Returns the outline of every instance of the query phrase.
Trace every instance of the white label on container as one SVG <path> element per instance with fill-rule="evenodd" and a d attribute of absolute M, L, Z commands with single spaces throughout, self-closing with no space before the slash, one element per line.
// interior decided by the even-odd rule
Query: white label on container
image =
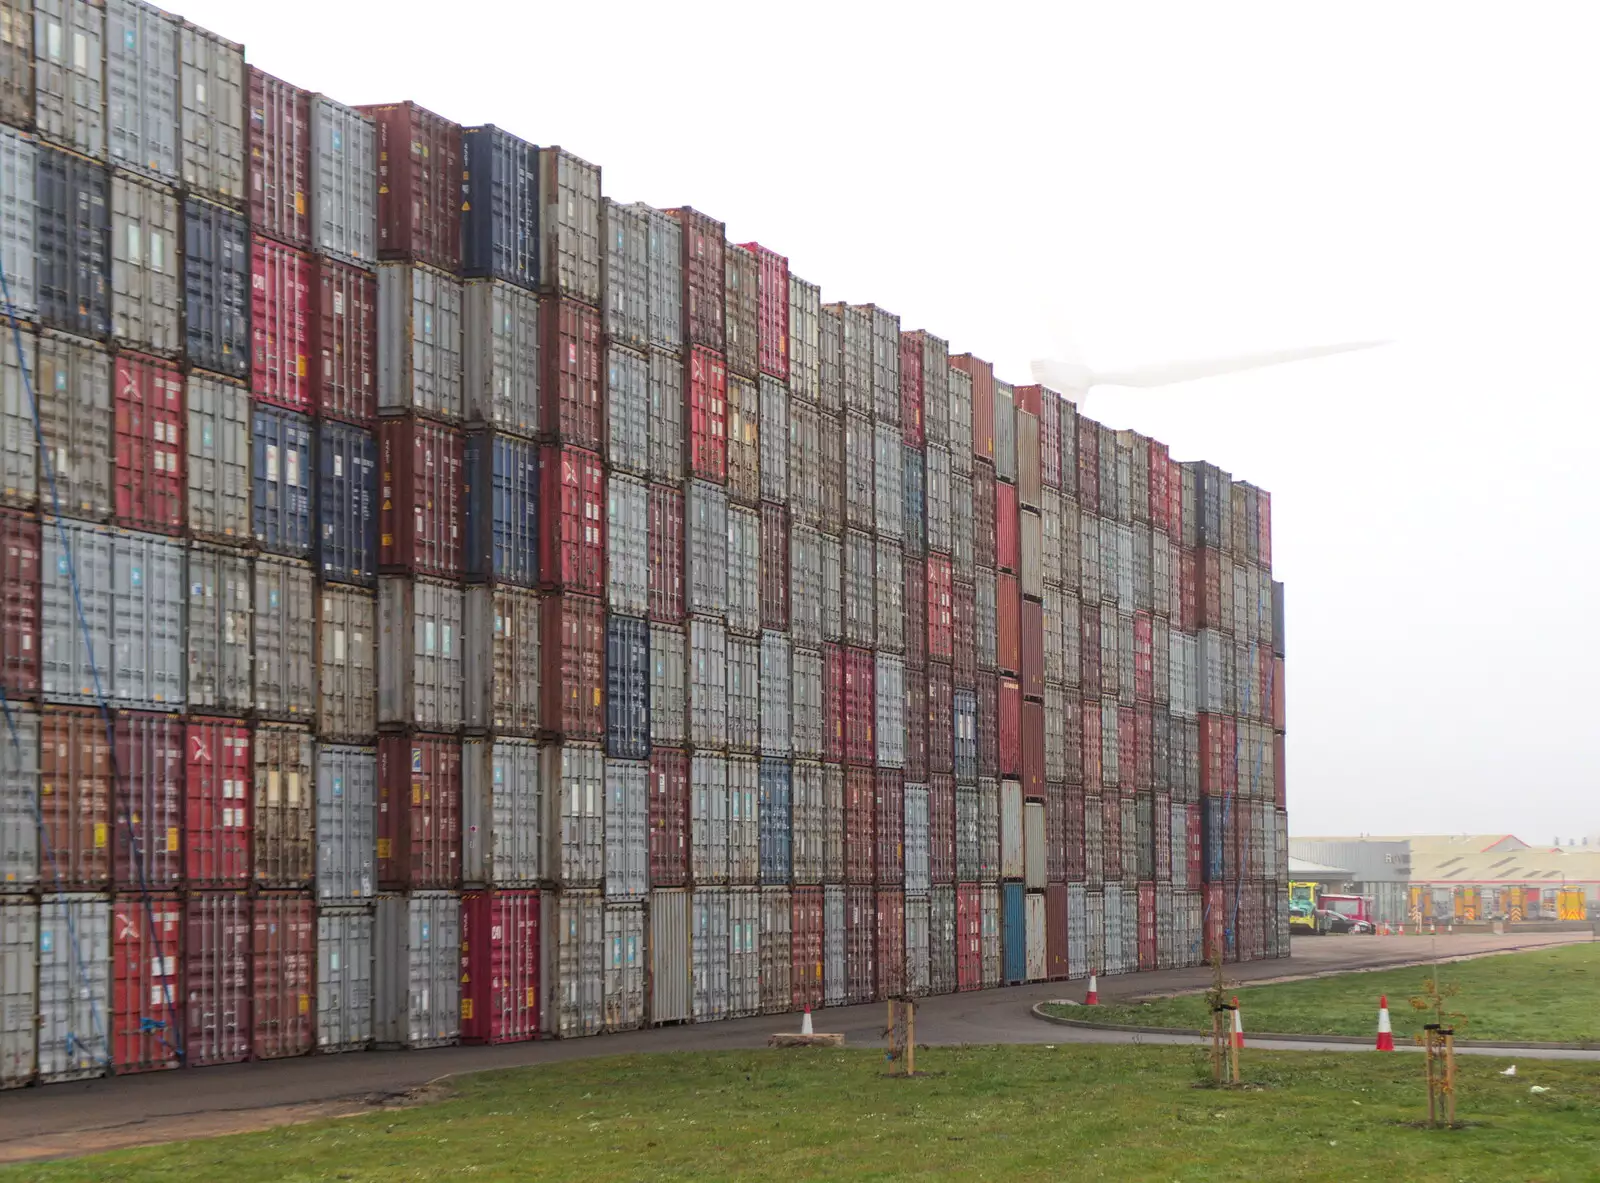
<path fill-rule="evenodd" d="M 292 771 L 287 775 L 288 787 L 288 793 L 287 800 L 289 805 L 298 805 L 300 801 L 300 777 L 298 771 Z"/>
<path fill-rule="evenodd" d="M 344 630 L 335 628 L 333 638 L 333 648 L 334 652 L 333 657 L 335 662 L 343 662 L 345 658 L 345 637 Z"/>
<path fill-rule="evenodd" d="M 334 293 L 333 312 L 334 316 L 339 316 L 343 315 L 343 295 L 342 290 L 336 289 Z"/>
<path fill-rule="evenodd" d="M 292 487 L 299 487 L 301 483 L 300 479 L 299 456 L 298 449 L 290 448 L 286 450 L 287 484 Z"/>
<path fill-rule="evenodd" d="M 268 444 L 265 450 L 265 463 L 266 471 L 265 478 L 268 483 L 275 483 L 278 479 L 278 449 L 276 445 Z"/>
<path fill-rule="evenodd" d="M 333 474 L 334 478 L 341 478 L 343 474 L 342 454 L 335 453 L 333 457 Z"/>
<path fill-rule="evenodd" d="M 339 971 L 340 967 L 340 958 L 338 949 L 330 950 L 330 970 L 335 973 Z"/>
<path fill-rule="evenodd" d="M 165 271 L 165 257 L 164 236 L 158 232 L 151 232 L 150 237 L 150 266 L 157 271 Z"/>

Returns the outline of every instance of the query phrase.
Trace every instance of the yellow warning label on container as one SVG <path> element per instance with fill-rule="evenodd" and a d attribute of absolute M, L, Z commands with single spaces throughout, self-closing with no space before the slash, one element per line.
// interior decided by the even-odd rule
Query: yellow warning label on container
<path fill-rule="evenodd" d="M 535 1004 L 535 989 L 530 987 L 526 991 L 526 1001 L 525 1005 L 532 1008 Z"/>
<path fill-rule="evenodd" d="M 298 1007 L 299 1013 L 303 1015 L 309 1013 L 309 996 L 303 993 L 298 996 Z"/>
<path fill-rule="evenodd" d="M 305 198 L 303 192 L 297 191 L 294 196 L 294 201 L 295 211 L 297 215 L 302 216 L 306 213 L 306 207 Z"/>
<path fill-rule="evenodd" d="M 96 848 L 105 848 L 107 841 L 107 825 L 104 823 L 96 823 L 94 827 L 94 844 Z"/>
<path fill-rule="evenodd" d="M 169 827 L 167 834 L 167 848 L 168 852 L 176 852 L 179 848 L 179 829 L 176 827 Z"/>
<path fill-rule="evenodd" d="M 599 688 L 595 688 L 593 691 L 593 705 L 598 708 L 601 704 L 601 692 Z"/>
<path fill-rule="evenodd" d="M 462 998 L 460 1001 L 460 1014 L 462 1019 L 470 1021 L 473 1017 L 473 1000 L 469 998 Z"/>
<path fill-rule="evenodd" d="M 379 838 L 377 844 L 377 857 L 382 860 L 391 858 L 392 840 L 387 838 Z"/>
<path fill-rule="evenodd" d="M 306 358 L 304 354 L 297 354 L 296 363 L 297 377 L 305 378 L 307 370 Z"/>

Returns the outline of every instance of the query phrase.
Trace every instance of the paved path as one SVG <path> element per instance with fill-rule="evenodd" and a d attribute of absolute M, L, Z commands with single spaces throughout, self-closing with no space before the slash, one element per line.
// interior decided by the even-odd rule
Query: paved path
<path fill-rule="evenodd" d="M 676 1027 L 575 1040 L 432 1050 L 354 1053 L 101 1079 L 0 1093 L 0 1162 L 110 1148 L 259 1126 L 352 1110 L 331 1105 L 343 1101 L 367 1102 L 404 1093 L 450 1074 L 629 1053 L 760 1048 L 772 1031 L 796 1029 L 794 1016 L 768 1016 L 706 1025 Z M 1084 982 L 1058 982 L 928 998 L 918 1007 L 918 1040 L 931 1045 L 1096 1042 L 1185 1043 L 1191 1038 L 1088 1031 L 1044 1023 L 1029 1012 L 1034 1003 L 1057 998 L 1081 998 Z M 1477 955 L 1588 940 L 1587 933 L 1518 935 L 1462 934 L 1451 937 L 1361 937 L 1295 938 L 1290 959 L 1227 966 L 1229 980 L 1237 983 L 1398 965 L 1432 958 L 1435 943 L 1441 956 Z M 1101 998 L 1110 1001 L 1158 992 L 1204 988 L 1211 978 L 1208 967 L 1100 979 Z M 885 1014 L 881 1003 L 826 1010 L 816 1016 L 818 1030 L 843 1032 L 850 1047 L 880 1045 Z M 1305 1050 L 1321 1044 L 1252 1044 Z M 1506 1053 L 1532 1059 L 1536 1053 L 1520 1050 Z M 1600 1058 L 1594 1053 L 1565 1053 L 1575 1058 Z M 1328 1050 L 1351 1051 L 1348 1045 L 1329 1044 Z"/>

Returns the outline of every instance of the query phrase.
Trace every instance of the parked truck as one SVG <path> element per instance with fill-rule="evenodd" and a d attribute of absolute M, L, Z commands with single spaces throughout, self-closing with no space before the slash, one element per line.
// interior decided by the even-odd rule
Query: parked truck
<path fill-rule="evenodd" d="M 1323 936 L 1330 933 L 1372 933 L 1376 931 L 1374 902 L 1371 897 L 1323 891 L 1320 882 L 1297 881 L 1289 883 L 1290 915 L 1290 931 Z"/>

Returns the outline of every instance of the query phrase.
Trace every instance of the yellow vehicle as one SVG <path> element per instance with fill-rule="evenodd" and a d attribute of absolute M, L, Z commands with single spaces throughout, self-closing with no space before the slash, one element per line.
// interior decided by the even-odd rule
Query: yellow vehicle
<path fill-rule="evenodd" d="M 1317 918 L 1322 886 L 1316 882 L 1292 881 L 1288 885 L 1290 910 L 1289 925 L 1291 934 L 1297 932 L 1316 934 L 1320 933 Z"/>
<path fill-rule="evenodd" d="M 1557 918 L 1564 921 L 1581 921 L 1587 919 L 1585 894 L 1582 888 L 1562 887 L 1557 893 Z"/>

